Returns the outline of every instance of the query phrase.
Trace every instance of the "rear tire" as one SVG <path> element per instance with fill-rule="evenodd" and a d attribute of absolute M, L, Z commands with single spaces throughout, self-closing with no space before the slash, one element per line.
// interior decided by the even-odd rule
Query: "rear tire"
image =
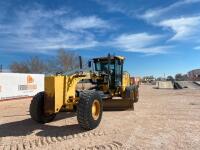
<path fill-rule="evenodd" d="M 78 122 L 82 128 L 87 129 L 85 130 L 90 130 L 95 128 L 100 124 L 102 116 L 103 110 L 102 99 L 100 95 L 100 94 L 95 91 L 83 91 L 82 93 L 81 91 L 79 102 L 77 106 L 77 118 Z M 95 108 L 95 109 L 92 108 L 96 107 Z"/>
<path fill-rule="evenodd" d="M 139 93 L 138 86 L 134 86 L 134 103 L 137 103 L 139 99 Z"/>
<path fill-rule="evenodd" d="M 134 89 L 131 85 L 130 87 L 127 87 L 126 90 L 126 99 L 129 99 L 130 101 L 130 103 L 129 108 L 133 110 L 134 110 L 134 98 L 135 100 L 134 95 Z"/>
<path fill-rule="evenodd" d="M 44 92 L 39 92 L 41 93 L 36 94 L 33 98 L 30 105 L 29 109 L 31 118 L 35 121 L 39 123 L 46 123 L 50 122 L 55 118 L 56 114 L 46 115 L 44 113 Z"/>

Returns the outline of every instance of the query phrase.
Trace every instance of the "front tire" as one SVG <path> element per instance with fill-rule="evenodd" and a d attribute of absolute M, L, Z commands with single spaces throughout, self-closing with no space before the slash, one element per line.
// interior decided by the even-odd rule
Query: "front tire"
<path fill-rule="evenodd" d="M 77 107 L 77 118 L 78 122 L 82 128 L 86 129 L 87 130 L 91 130 L 95 128 L 100 124 L 102 116 L 103 109 L 102 100 L 101 96 L 95 91 L 82 91 L 80 97 Z"/>
<path fill-rule="evenodd" d="M 56 114 L 46 115 L 44 113 L 44 92 L 39 92 L 41 93 L 36 94 L 33 98 L 30 105 L 29 109 L 31 118 L 35 121 L 39 123 L 46 123 L 50 122 L 55 118 Z"/>

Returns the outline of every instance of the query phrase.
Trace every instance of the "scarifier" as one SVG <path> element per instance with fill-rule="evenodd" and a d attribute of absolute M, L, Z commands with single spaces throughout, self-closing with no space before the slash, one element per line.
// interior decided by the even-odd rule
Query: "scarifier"
<path fill-rule="evenodd" d="M 83 129 L 90 130 L 96 128 L 99 124 L 101 120 L 102 116 L 103 110 L 119 110 L 134 109 L 134 103 L 138 101 L 138 86 L 131 84 L 130 73 L 123 71 L 124 57 L 118 56 L 111 56 L 110 54 L 106 57 L 94 58 L 88 62 L 88 69 L 86 70 L 82 69 L 82 61 L 80 56 L 80 70 L 75 70 L 70 73 L 53 75 L 54 76 L 45 76 L 45 87 L 44 92 L 41 92 L 35 95 L 32 100 L 30 106 L 30 112 L 31 118 L 37 122 L 42 123 L 52 122 L 58 112 L 65 110 L 68 111 L 77 111 L 77 118 L 78 122 Z"/>

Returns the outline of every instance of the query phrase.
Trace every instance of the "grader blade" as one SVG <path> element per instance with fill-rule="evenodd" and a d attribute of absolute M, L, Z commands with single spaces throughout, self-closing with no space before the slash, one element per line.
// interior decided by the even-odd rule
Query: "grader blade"
<path fill-rule="evenodd" d="M 134 109 L 134 104 L 132 99 L 105 99 L 107 100 L 103 100 L 103 110 L 110 111 L 121 110 Z"/>

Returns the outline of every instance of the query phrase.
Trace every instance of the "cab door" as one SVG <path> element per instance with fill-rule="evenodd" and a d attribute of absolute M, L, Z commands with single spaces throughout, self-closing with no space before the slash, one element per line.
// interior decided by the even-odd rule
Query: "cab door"
<path fill-rule="evenodd" d="M 123 61 L 118 59 L 115 59 L 115 89 L 117 87 L 121 87 L 122 85 L 122 80 L 123 66 Z"/>

